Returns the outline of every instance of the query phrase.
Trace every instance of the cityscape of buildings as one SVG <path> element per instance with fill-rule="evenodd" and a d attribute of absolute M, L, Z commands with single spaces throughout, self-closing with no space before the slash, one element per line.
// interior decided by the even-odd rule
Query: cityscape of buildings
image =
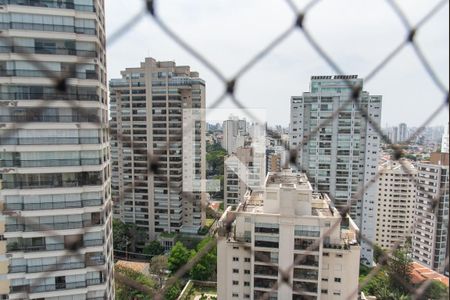
<path fill-rule="evenodd" d="M 449 235 L 449 126 L 417 128 L 401 123 L 383 128 L 383 133 L 391 143 L 403 148 L 402 157 L 398 157 L 378 130 L 382 125 L 383 97 L 365 89 L 364 79 L 355 75 L 312 75 L 308 90 L 283 101 L 290 107 L 289 128 L 230 115 L 214 124 L 207 122 L 206 82 L 194 67 L 148 57 L 116 74 L 106 74 L 105 0 L 0 0 L 0 299 L 79 300 L 117 300 L 114 271 L 115 257 L 113 221 L 134 226 L 135 231 L 125 233 L 125 259 L 132 260 L 128 255 L 129 244 L 140 235 L 132 250 L 148 261 L 156 255 L 144 252 L 151 242 L 161 243 L 166 256 L 182 240 L 190 242 L 207 237 L 217 237 L 217 260 L 214 275 L 217 299 L 360 299 L 359 286 L 360 268 L 374 268 L 377 264 L 375 246 L 387 251 L 398 247 L 408 252 L 408 257 L 422 268 L 448 279 Z M 209 189 L 211 180 L 218 181 L 223 194 Z M 161 274 L 148 276 L 152 280 L 171 274 L 167 265 Z M 56 86 L 50 75 L 65 79 L 63 86 Z M 221 203 L 213 219 L 211 212 L 214 203 Z M 355 99 L 356 86 L 362 90 Z"/>

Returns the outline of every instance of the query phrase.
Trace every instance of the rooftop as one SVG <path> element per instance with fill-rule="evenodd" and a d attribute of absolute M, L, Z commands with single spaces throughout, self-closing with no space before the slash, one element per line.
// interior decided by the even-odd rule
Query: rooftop
<path fill-rule="evenodd" d="M 412 262 L 412 280 L 414 284 L 419 284 L 426 280 L 430 279 L 439 281 L 446 285 L 448 288 L 449 286 L 449 278 L 430 269 L 416 262 Z"/>
<path fill-rule="evenodd" d="M 266 187 L 271 188 L 288 188 L 306 190 L 312 190 L 311 184 L 309 182 L 307 176 L 303 173 L 292 173 L 291 169 L 287 170 L 286 169 L 282 171 L 275 173 L 269 173 L 266 180 Z"/>

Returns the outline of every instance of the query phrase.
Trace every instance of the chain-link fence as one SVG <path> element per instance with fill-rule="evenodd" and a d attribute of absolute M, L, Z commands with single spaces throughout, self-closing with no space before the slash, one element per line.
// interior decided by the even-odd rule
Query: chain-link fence
<path fill-rule="evenodd" d="M 236 86 L 240 79 L 245 74 L 296 31 L 301 32 L 308 43 L 323 60 L 323 64 L 328 65 L 338 76 L 347 74 L 332 56 L 329 50 L 322 47 L 314 36 L 314 28 L 310 28 L 304 21 L 313 10 L 320 1 L 314 0 L 310 2 L 300 11 L 292 0 L 285 0 L 287 7 L 295 18 L 295 22 L 274 39 L 270 41 L 231 77 L 227 78 L 215 64 L 207 59 L 193 46 L 176 33 L 172 29 L 160 16 L 157 5 L 158 1 L 147 0 L 145 4 L 146 9 L 129 19 L 116 31 L 109 35 L 106 44 L 110 47 L 116 43 L 120 43 L 122 36 L 132 29 L 145 17 L 151 18 L 156 25 L 182 49 L 194 57 L 218 79 L 223 83 L 224 91 L 219 97 L 209 104 L 207 108 L 217 108 L 228 98 L 252 120 L 256 120 L 248 108 L 245 99 L 238 99 L 236 95 Z M 378 133 L 385 145 L 391 149 L 393 153 L 392 158 L 397 161 L 403 166 L 404 172 L 411 174 L 411 170 L 406 160 L 402 159 L 405 147 L 419 135 L 427 125 L 434 120 L 437 114 L 448 107 L 449 96 L 446 84 L 441 81 L 432 67 L 417 41 L 417 37 L 420 33 L 420 29 L 433 18 L 436 14 L 447 6 L 448 0 L 441 1 L 431 8 L 416 24 L 412 24 L 402 10 L 394 0 L 386 0 L 391 10 L 396 14 L 408 33 L 402 40 L 398 41 L 398 45 L 363 77 L 365 83 L 369 82 L 383 70 L 406 47 L 412 48 L 418 60 L 431 80 L 442 95 L 441 104 L 429 115 L 424 117 L 423 122 L 419 129 L 410 136 L 408 140 L 400 144 L 394 144 L 375 122 L 369 116 L 359 101 L 362 88 L 348 81 L 348 87 L 352 89 L 352 97 L 332 114 L 330 118 L 323 121 L 303 139 L 296 148 L 287 149 L 289 154 L 289 162 L 293 165 L 297 165 L 298 153 L 310 139 L 318 134 L 320 128 L 332 122 L 348 104 L 354 104 L 361 113 L 362 117 L 369 121 L 374 130 Z M 214 248 L 218 239 L 223 237 L 214 234 L 214 238 L 185 265 L 169 278 L 161 289 L 156 292 L 120 274 L 116 274 L 116 281 L 134 288 L 150 295 L 155 299 L 163 299 L 166 291 L 181 278 L 207 253 Z M 70 99 L 67 82 L 74 70 L 64 74 L 57 74 L 48 69 L 35 58 L 35 54 L 23 50 L 21 55 L 28 60 L 34 62 L 39 69 L 45 71 L 46 76 L 54 80 L 54 88 L 60 95 L 62 99 Z M 393 258 L 388 254 L 383 254 L 380 262 L 360 284 L 359 289 L 354 291 L 348 299 L 353 299 L 360 291 L 381 269 L 388 262 Z M 290 282 L 293 267 L 306 257 L 299 255 L 292 267 L 286 270 L 278 269 L 281 280 L 271 288 L 274 292 L 281 285 L 288 285 L 294 288 Z M 369 183 L 357 192 L 350 203 L 340 211 L 342 219 L 347 218 L 350 208 L 357 199 L 361 197 L 369 186 L 375 183 L 384 170 L 380 169 Z M 399 277 L 398 282 L 402 283 L 413 299 L 418 299 L 422 296 L 430 282 L 426 281 L 417 288 L 412 286 Z M 105 125 L 88 109 L 76 106 L 73 101 L 66 101 L 70 107 L 77 109 L 81 115 L 88 117 L 89 122 Z M 149 164 L 148 174 L 162 176 L 159 172 L 158 158 L 147 152 Z M 133 146 L 133 141 L 117 132 L 111 131 L 111 136 L 116 139 L 128 142 Z M 79 240 L 73 240 L 72 254 L 77 254 L 81 244 Z M 433 204 L 430 213 L 437 209 L 441 195 L 433 197 Z M 323 242 L 326 233 L 306 250 L 311 250 Z M 8 216 L 23 219 L 20 212 L 3 212 Z M 179 190 L 185 199 L 196 200 L 193 195 Z M 361 235 L 360 239 L 365 241 L 368 245 L 374 246 L 374 241 L 368 240 Z M 420 218 L 416 218 L 409 230 L 410 233 Z M 50 270 L 43 275 L 42 280 L 56 270 Z M 261 298 L 269 300 L 270 292 L 266 292 Z M 267 134 L 275 138 L 281 138 L 269 130 Z M 341 222 L 339 221 L 329 228 L 329 233 Z M 34 114 L 38 117 L 42 108 L 35 109 Z M 0 138 L 7 138 L 8 131 L 1 133 Z M 224 219 L 230 224 L 224 228 L 231 228 L 232 219 Z M 399 242 L 390 250 L 394 250 L 401 246 Z M 124 193 L 131 190 L 131 186 L 124 189 Z M 216 215 L 216 222 L 222 216 Z M 267 261 L 274 268 L 279 268 Z M 419 185 L 416 179 L 413 184 Z M 202 203 L 204 209 L 207 203 Z M 264 261 L 268 258 L 260 257 Z M 58 264 L 65 264 L 61 260 Z M 97 262 L 91 263 L 94 267 Z M 249 250 L 251 255 L 256 255 Z M 0 36 L 5 35 L 1 31 Z"/>

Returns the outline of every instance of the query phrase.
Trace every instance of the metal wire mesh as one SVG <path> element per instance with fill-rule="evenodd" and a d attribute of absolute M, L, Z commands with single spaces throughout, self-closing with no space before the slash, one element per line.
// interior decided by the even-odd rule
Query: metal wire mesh
<path fill-rule="evenodd" d="M 215 64 L 207 59 L 194 47 L 173 31 L 171 27 L 161 18 L 157 9 L 157 1 L 151 0 L 145 0 L 145 8 L 127 21 L 106 40 L 109 47 L 120 42 L 121 38 L 145 17 L 151 18 L 156 26 L 169 37 L 182 49 L 195 58 L 222 82 L 224 90 L 223 94 L 214 101 L 209 104 L 208 108 L 218 108 L 227 97 L 239 108 L 243 110 L 252 120 L 256 119 L 247 108 L 244 99 L 238 99 L 235 92 L 237 84 L 241 78 L 245 74 L 296 31 L 301 32 L 309 45 L 338 76 L 347 74 L 332 57 L 327 50 L 322 47 L 314 36 L 314 28 L 310 28 L 304 23 L 305 19 L 321 0 L 312 0 L 300 11 L 292 0 L 284 0 L 295 19 L 294 23 L 283 31 L 259 51 L 230 78 L 227 78 Z M 437 114 L 448 107 L 449 93 L 445 84 L 440 80 L 417 41 L 417 37 L 420 29 L 448 4 L 446 0 L 438 2 L 434 7 L 415 24 L 411 24 L 403 11 L 394 0 L 386 0 L 390 8 L 394 12 L 405 28 L 408 33 L 403 40 L 399 41 L 398 45 L 363 77 L 366 83 L 370 81 L 375 77 L 406 47 L 411 47 L 428 76 L 442 95 L 441 104 L 428 116 L 424 120 L 418 130 L 411 135 L 409 139 L 401 144 L 394 144 L 384 133 L 376 122 L 371 122 L 371 126 L 377 132 L 384 142 L 394 153 L 393 158 L 399 162 L 406 173 L 412 174 L 406 162 L 402 159 L 404 148 L 421 133 L 424 128 L 435 118 Z M 116 274 L 116 280 L 150 295 L 155 299 L 163 299 L 165 293 L 177 280 L 181 278 L 211 249 L 215 246 L 219 236 L 214 235 L 213 239 L 186 264 L 170 277 L 164 286 L 156 292 L 120 274 Z M 328 118 L 322 122 L 303 139 L 296 148 L 287 149 L 290 155 L 289 160 L 292 165 L 297 163 L 298 153 L 310 138 L 317 135 L 320 128 L 332 122 L 348 104 L 353 103 L 360 111 L 363 118 L 372 121 L 367 113 L 358 101 L 362 88 L 348 81 L 348 86 L 353 90 L 352 97 Z M 62 95 L 68 93 L 67 86 L 67 80 L 71 74 L 54 74 L 38 61 L 33 53 L 20 53 L 23 57 L 35 63 L 50 78 L 54 80 L 56 89 Z M 299 255 L 290 269 L 286 270 L 279 269 L 269 261 L 265 261 L 282 274 L 282 280 L 273 286 L 270 290 L 275 291 L 281 285 L 286 284 L 294 288 L 290 283 L 290 276 L 293 267 L 303 259 L 305 255 Z M 358 197 L 363 194 L 368 187 L 376 182 L 384 170 L 379 170 L 369 183 L 358 191 L 349 204 L 341 209 L 341 219 L 346 218 L 351 206 Z M 392 259 L 388 254 L 384 254 L 380 262 L 348 299 L 352 299 L 380 270 L 382 266 Z M 422 296 L 430 282 L 426 280 L 418 289 L 411 286 L 401 278 L 397 278 L 410 293 L 413 299 L 418 299 Z M 147 152 L 150 163 L 148 174 L 158 174 L 158 158 Z M 119 133 L 111 131 L 113 139 L 130 142 L 133 148 L 133 142 Z M 89 109 L 79 108 L 72 101 L 66 101 L 71 107 L 78 108 L 82 114 L 89 115 Z M 11 217 L 19 219 L 26 219 L 16 212 L 3 212 Z M 309 246 L 307 250 L 312 249 L 324 241 L 325 233 L 315 243 Z M 72 253 L 76 254 L 79 246 L 79 241 L 74 241 Z M 195 202 L 195 196 L 184 193 L 184 198 Z M 433 198 L 435 204 L 431 210 L 436 209 L 441 195 Z M 375 243 L 361 236 L 360 238 L 373 247 Z M 270 291 L 263 295 L 260 299 L 269 299 Z M 331 226 L 329 233 L 340 223 L 340 220 Z M 274 138 L 280 138 L 269 130 L 268 135 Z M 50 271 L 43 274 L 42 280 L 52 273 Z M 0 137 L 7 137 L 8 132 L 1 132 Z M 397 249 L 401 244 L 397 242 L 391 250 Z M 34 113 L 38 116 L 40 112 L 38 108 Z M 410 228 L 411 232 L 419 217 Z M 92 123 L 101 123 L 96 118 Z M 224 220 L 230 224 L 234 220 Z M 418 183 L 416 179 L 414 183 L 417 188 Z M 217 221 L 222 216 L 216 215 Z M 248 250 L 252 256 L 256 254 Z M 204 209 L 207 203 L 202 203 Z"/>

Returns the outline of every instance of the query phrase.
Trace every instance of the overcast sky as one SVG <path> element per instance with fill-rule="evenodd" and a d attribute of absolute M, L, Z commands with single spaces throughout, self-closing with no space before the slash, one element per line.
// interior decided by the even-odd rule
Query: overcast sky
<path fill-rule="evenodd" d="M 293 23 L 295 18 L 284 0 L 167 0 L 158 2 L 157 13 L 172 29 L 208 59 L 229 78 L 233 75 L 263 47 Z M 312 34 L 346 73 L 364 76 L 404 39 L 406 32 L 400 21 L 384 0 L 323 0 L 307 14 L 305 24 Z M 246 106 L 255 109 L 266 109 L 269 124 L 289 125 L 290 97 L 308 91 L 311 75 L 333 75 L 334 73 L 309 45 L 300 31 L 296 31 L 240 79 L 237 86 L 236 95 Z M 444 96 L 435 86 L 414 54 L 409 45 L 385 68 L 364 86 L 372 94 L 383 95 L 382 126 L 405 122 L 410 126 L 417 126 L 442 103 Z M 192 70 L 198 71 L 207 84 L 207 105 L 211 105 L 223 92 L 224 88 L 220 80 L 201 63 L 177 45 L 157 27 L 150 17 L 145 17 L 123 37 L 108 48 L 108 73 L 110 78 L 120 77 L 120 71 L 128 67 L 138 66 L 145 57 L 151 56 L 158 60 L 173 60 L 180 65 L 190 65 Z M 449 9 L 448 4 L 418 32 L 417 40 L 438 76 L 448 89 L 449 75 Z M 143 9 L 143 0 L 106 0 L 107 33 L 110 34 Z M 413 24 L 423 17 L 438 0 L 401 0 L 399 4 Z M 431 125 L 443 125 L 448 122 L 448 108 L 437 117 Z M 221 107 L 234 108 L 233 104 L 228 100 Z M 303 7 L 307 1 L 296 1 L 299 8 Z"/>

